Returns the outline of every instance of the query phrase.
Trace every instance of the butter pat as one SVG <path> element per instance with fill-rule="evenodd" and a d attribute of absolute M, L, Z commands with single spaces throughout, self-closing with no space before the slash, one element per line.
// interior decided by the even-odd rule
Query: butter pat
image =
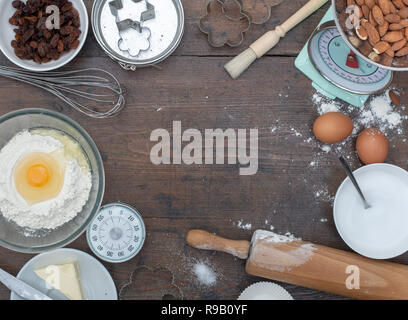
<path fill-rule="evenodd" d="M 79 274 L 79 270 L 78 266 L 76 262 L 71 262 L 66 264 L 54 265 L 50 265 L 42 269 L 34 270 L 34 272 L 48 284 L 59 291 L 71 300 L 83 300 L 84 298 Z"/>

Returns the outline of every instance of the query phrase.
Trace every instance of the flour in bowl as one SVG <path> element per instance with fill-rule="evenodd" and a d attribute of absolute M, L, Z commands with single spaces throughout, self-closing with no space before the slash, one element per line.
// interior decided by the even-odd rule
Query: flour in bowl
<path fill-rule="evenodd" d="M 14 136 L 0 152 L 0 212 L 5 218 L 13 221 L 20 226 L 32 229 L 54 229 L 75 218 L 82 209 L 88 200 L 92 184 L 92 177 L 87 159 L 82 149 L 76 141 L 59 131 L 51 129 L 40 129 L 31 131 L 25 130 Z"/>

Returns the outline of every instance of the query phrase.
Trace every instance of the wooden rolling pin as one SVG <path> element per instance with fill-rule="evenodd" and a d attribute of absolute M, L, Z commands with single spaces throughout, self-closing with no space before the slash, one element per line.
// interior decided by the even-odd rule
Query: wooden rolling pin
<path fill-rule="evenodd" d="M 235 79 L 251 65 L 256 59 L 261 57 L 278 43 L 281 37 L 284 37 L 288 31 L 289 31 L 312 14 L 329 0 L 311 0 L 299 10 L 285 22 L 282 25 L 278 26 L 273 30 L 267 32 L 257 40 L 251 44 L 249 48 L 240 54 L 224 66 L 225 70 L 229 73 L 232 78 Z"/>
<path fill-rule="evenodd" d="M 191 230 L 187 236 L 187 243 L 193 247 L 200 249 L 222 251 L 243 259 L 247 259 L 246 272 L 253 275 L 318 290 L 359 299 L 408 299 L 408 266 L 385 261 L 369 259 L 356 254 L 281 236 L 271 232 L 260 230 L 255 231 L 251 243 L 247 241 L 237 241 L 225 239 L 201 230 Z"/>

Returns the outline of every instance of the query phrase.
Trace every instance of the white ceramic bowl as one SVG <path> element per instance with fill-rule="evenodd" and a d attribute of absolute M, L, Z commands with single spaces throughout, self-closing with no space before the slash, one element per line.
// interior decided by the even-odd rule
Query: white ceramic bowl
<path fill-rule="evenodd" d="M 53 60 L 47 63 L 40 64 L 30 60 L 24 60 L 19 58 L 15 55 L 14 50 L 11 45 L 11 41 L 15 39 L 15 33 L 12 29 L 16 28 L 8 22 L 16 10 L 11 6 L 12 0 L 0 0 L 0 28 L 1 32 L 0 39 L 0 49 L 5 56 L 12 62 L 18 66 L 33 71 L 48 71 L 57 69 L 65 65 L 75 58 L 82 48 L 86 40 L 89 26 L 89 20 L 87 10 L 83 0 L 70 0 L 79 13 L 81 22 L 80 29 L 82 32 L 79 38 L 80 44 L 77 49 L 71 50 L 63 55 L 57 60 Z"/>
<path fill-rule="evenodd" d="M 57 299 L 53 294 L 54 290 L 49 288 L 44 281 L 37 276 L 33 271 L 47 266 L 53 264 L 61 264 L 73 261 L 77 261 L 84 295 L 86 300 L 118 300 L 117 291 L 113 280 L 111 276 L 104 266 L 100 262 L 90 255 L 79 250 L 64 248 L 41 254 L 34 257 L 25 264 L 16 277 L 52 298 Z M 17 294 L 11 293 L 10 300 L 22 300 Z"/>
<path fill-rule="evenodd" d="M 364 166 L 353 172 L 371 208 L 366 210 L 349 178 L 345 179 L 337 191 L 334 203 L 334 219 L 336 227 L 341 237 L 349 247 L 360 254 L 373 259 L 389 259 L 405 253 L 408 249 L 408 172 L 398 166 L 383 163 Z"/>

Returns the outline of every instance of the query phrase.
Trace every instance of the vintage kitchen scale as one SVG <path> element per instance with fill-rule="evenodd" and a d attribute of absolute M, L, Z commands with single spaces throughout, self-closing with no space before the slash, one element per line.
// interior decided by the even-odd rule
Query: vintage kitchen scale
<path fill-rule="evenodd" d="M 357 107 L 362 107 L 370 95 L 384 91 L 391 84 L 393 76 L 393 72 L 371 64 L 354 53 L 343 39 L 335 24 L 333 8 L 330 8 L 323 18 L 305 46 L 300 53 L 295 61 L 295 66 L 312 80 L 312 85 L 318 92 L 331 99 L 338 98 L 348 103 Z"/>
<path fill-rule="evenodd" d="M 87 241 L 92 251 L 102 260 L 113 263 L 119 263 L 127 261 L 133 258 L 142 249 L 146 235 L 146 228 L 142 217 L 136 209 L 128 205 L 121 203 L 111 203 L 102 207 L 89 226 L 87 230 Z"/>

